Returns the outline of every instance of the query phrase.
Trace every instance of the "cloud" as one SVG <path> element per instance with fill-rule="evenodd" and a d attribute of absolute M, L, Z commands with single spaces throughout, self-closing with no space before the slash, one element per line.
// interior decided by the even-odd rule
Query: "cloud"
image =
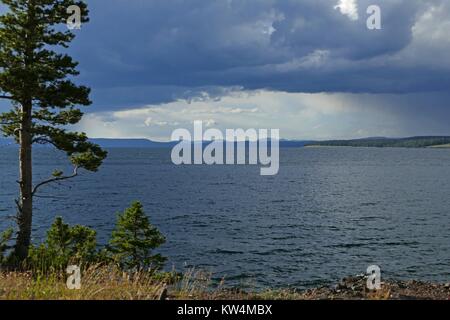
<path fill-rule="evenodd" d="M 377 94 L 321 93 L 310 94 L 302 93 L 291 93 L 260 90 L 249 92 L 237 92 L 218 99 L 206 99 L 194 101 L 180 100 L 160 105 L 152 105 L 141 108 L 88 115 L 77 128 L 84 131 L 93 137 L 144 137 L 156 140 L 168 141 L 173 130 L 177 128 L 192 129 L 192 125 L 195 120 L 202 120 L 206 127 L 214 127 L 224 130 L 228 128 L 257 128 L 280 129 L 281 137 L 287 139 L 311 139 L 358 138 L 372 136 L 386 136 L 393 137 L 419 135 L 448 135 L 450 131 L 447 120 L 450 116 L 447 103 L 450 99 L 450 93 L 444 94 L 429 93 L 425 94 Z M 238 104 L 240 112 L 233 112 Z"/>
<path fill-rule="evenodd" d="M 334 7 L 334 8 L 339 10 L 342 14 L 346 15 L 352 20 L 357 20 L 359 19 L 357 1 L 355 0 L 339 0 L 338 4 Z"/>
<path fill-rule="evenodd" d="M 430 3 L 418 16 L 415 23 L 412 28 L 412 39 L 408 46 L 393 56 L 395 64 L 407 67 L 411 67 L 412 65 L 437 69 L 443 68 L 448 72 L 450 69 L 450 59 L 448 59 L 448 53 L 450 50 L 450 38 L 448 35 L 450 31 L 450 2 L 435 2 Z"/>
<path fill-rule="evenodd" d="M 148 127 L 152 126 L 153 125 L 160 126 L 164 126 L 168 125 L 168 122 L 166 121 L 157 121 L 152 118 L 153 117 L 147 117 L 149 118 L 145 119 L 144 124 Z"/>
<path fill-rule="evenodd" d="M 80 127 L 94 136 L 167 138 L 173 127 L 190 125 L 193 120 L 213 121 L 218 126 L 281 126 L 286 137 L 350 137 L 362 135 L 401 135 L 415 132 L 446 133 L 448 114 L 445 108 L 450 86 L 449 34 L 450 30 L 450 2 L 446 0 L 378 0 L 382 17 L 382 30 L 368 30 L 366 26 L 366 8 L 375 3 L 371 0 L 250 0 L 242 1 L 228 0 L 152 1 L 88 0 L 92 21 L 82 26 L 69 50 L 78 62 L 81 73 L 78 81 L 91 87 L 93 104 Z"/>
<path fill-rule="evenodd" d="M 170 2 L 161 0 L 124 2 L 119 0 L 110 0 L 107 5 L 101 0 L 89 0 L 91 22 L 83 26 L 71 50 L 80 63 L 81 73 L 80 81 L 91 86 L 96 109 L 108 110 L 136 107 L 148 104 L 165 103 L 179 99 L 200 97 L 204 92 L 219 97 L 236 87 L 246 90 L 264 89 L 303 93 L 326 92 L 407 93 L 442 90 L 450 85 L 449 69 L 435 69 L 438 63 L 448 65 L 446 40 L 442 38 L 448 25 L 437 21 L 447 21 L 450 14 L 447 0 L 378 0 L 382 15 L 382 30 L 371 31 L 366 28 L 365 8 L 374 3 L 369 0 L 349 1 L 311 0 L 292 1 L 256 0 L 242 1 L 220 0 L 199 0 Z M 433 48 L 433 56 L 425 54 Z M 408 59 L 394 59 L 399 55 Z M 361 10 L 356 21 L 357 8 Z"/>

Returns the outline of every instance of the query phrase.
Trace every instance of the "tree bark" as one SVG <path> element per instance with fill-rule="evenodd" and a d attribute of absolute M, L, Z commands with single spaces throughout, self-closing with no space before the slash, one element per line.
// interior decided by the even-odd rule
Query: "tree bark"
<path fill-rule="evenodd" d="M 19 141 L 20 145 L 19 158 L 19 182 L 20 188 L 19 199 L 17 203 L 18 209 L 17 218 L 18 230 L 15 248 L 15 257 L 20 262 L 24 261 L 28 256 L 28 252 L 31 242 L 33 203 L 32 158 L 32 146 L 33 142 L 32 125 L 32 120 L 33 99 L 31 93 L 36 81 L 33 76 L 32 67 L 34 63 L 34 54 L 35 46 L 32 33 L 35 27 L 35 5 L 34 0 L 30 0 L 27 4 L 27 30 L 25 36 L 26 47 L 24 54 L 24 59 L 25 75 L 23 85 L 24 94 L 21 103 L 21 125 L 19 133 Z"/>
<path fill-rule="evenodd" d="M 22 117 L 20 134 L 19 171 L 20 197 L 18 203 L 18 212 L 17 216 L 18 230 L 15 249 L 15 255 L 21 262 L 27 257 L 29 248 L 31 241 L 32 219 L 33 206 L 32 181 L 32 134 L 31 130 L 32 120 L 32 102 L 30 101 L 22 104 Z"/>

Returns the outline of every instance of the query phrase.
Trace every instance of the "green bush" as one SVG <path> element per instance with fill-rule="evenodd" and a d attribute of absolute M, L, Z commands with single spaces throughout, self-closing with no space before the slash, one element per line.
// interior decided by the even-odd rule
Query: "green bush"
<path fill-rule="evenodd" d="M 26 264 L 29 269 L 45 273 L 49 271 L 63 271 L 70 264 L 84 265 L 97 262 L 99 256 L 97 250 L 96 231 L 84 226 L 77 225 L 72 227 L 64 223 L 61 217 L 57 217 L 55 221 L 47 233 L 47 238 L 44 243 L 37 247 L 32 245 L 29 250 L 28 258 Z"/>
<path fill-rule="evenodd" d="M 8 229 L 0 235 L 0 266 L 2 266 L 6 264 L 8 259 L 7 255 L 6 257 L 5 255 L 9 248 L 10 250 L 9 242 L 11 241 L 13 234 L 13 229 Z"/>
<path fill-rule="evenodd" d="M 117 223 L 108 246 L 101 248 L 97 247 L 96 231 L 88 227 L 77 225 L 71 226 L 63 222 L 62 217 L 57 217 L 49 230 L 45 242 L 37 246 L 31 245 L 29 249 L 28 256 L 24 264 L 16 265 L 13 256 L 6 257 L 6 253 L 10 248 L 8 244 L 12 238 L 13 230 L 9 230 L 0 235 L 0 265 L 19 266 L 38 274 L 47 274 L 53 272 L 64 273 L 68 265 L 76 265 L 85 268 L 93 264 L 104 264 L 115 263 L 125 271 L 134 270 L 150 269 L 155 272 L 161 269 L 167 259 L 159 254 L 152 254 L 152 250 L 158 247 L 165 242 L 165 238 L 150 222 L 139 202 L 134 202 L 131 207 L 127 209 L 122 213 L 118 214 Z"/>
<path fill-rule="evenodd" d="M 147 269 L 158 270 L 162 268 L 166 259 L 159 254 L 153 255 L 151 251 L 157 248 L 165 242 L 165 237 L 150 223 L 149 219 L 145 214 L 141 202 L 134 202 L 131 207 L 127 209 L 122 213 L 118 214 L 116 227 L 112 234 L 111 240 L 107 250 L 110 254 L 112 260 L 119 264 L 122 268 L 127 270 L 134 269 Z"/>

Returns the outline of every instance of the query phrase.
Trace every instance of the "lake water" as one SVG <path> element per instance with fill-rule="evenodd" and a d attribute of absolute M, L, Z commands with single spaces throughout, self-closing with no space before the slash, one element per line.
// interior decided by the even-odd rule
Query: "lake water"
<path fill-rule="evenodd" d="M 109 157 L 100 171 L 94 174 L 85 174 L 75 180 L 46 188 L 36 200 L 33 235 L 35 242 L 40 241 L 56 215 L 61 215 L 68 223 L 88 225 L 98 230 L 100 243 L 106 242 L 114 225 L 116 212 L 123 210 L 134 200 L 142 201 L 152 222 L 164 233 L 168 241 L 159 251 L 169 258 L 168 269 L 174 266 L 180 271 L 193 266 L 211 271 L 217 279 L 224 277 L 227 284 L 253 288 L 274 287 L 290 287 L 302 288 L 320 284 L 332 283 L 345 276 L 363 273 L 369 265 L 376 264 L 381 267 L 383 277 L 444 281 L 450 281 L 450 150 L 412 149 L 324 148 L 281 149 L 280 173 L 275 177 L 259 176 L 259 166 L 174 166 L 170 160 L 170 149 L 111 149 Z M 4 228 L 13 222 L 6 217 L 14 213 L 14 200 L 17 190 L 17 158 L 15 149 L 1 147 L 0 152 L 0 227 Z M 35 178 L 45 178 L 56 168 L 64 167 L 64 157 L 58 152 L 43 148 L 35 150 Z"/>

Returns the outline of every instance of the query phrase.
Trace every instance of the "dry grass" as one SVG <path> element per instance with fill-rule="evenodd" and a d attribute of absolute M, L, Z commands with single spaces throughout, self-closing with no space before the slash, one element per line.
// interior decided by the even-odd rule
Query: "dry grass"
<path fill-rule="evenodd" d="M 42 276 L 38 276 L 27 273 L 22 273 L 12 272 L 0 274 L 0 299 L 27 300 L 31 299 L 38 300 L 147 300 L 158 299 L 165 286 L 166 281 L 157 279 L 146 272 L 124 273 L 113 267 L 97 267 L 91 267 L 83 272 L 82 279 L 82 286 L 80 290 L 71 290 L 67 288 L 64 276 L 57 274 L 53 274 Z"/>
<path fill-rule="evenodd" d="M 193 269 L 187 272 L 175 282 L 176 273 L 155 276 L 145 272 L 125 273 L 114 267 L 95 266 L 83 271 L 81 290 L 69 290 L 66 285 L 65 275 L 57 273 L 43 276 L 34 275 L 30 272 L 26 273 L 20 272 L 0 272 L 0 300 L 148 300 L 169 299 L 176 300 L 180 299 L 187 300 L 217 300 L 230 299 L 234 300 L 271 299 L 289 299 L 294 297 L 286 292 L 270 291 L 263 293 L 248 293 L 235 289 L 224 289 L 224 280 L 217 284 L 212 283 L 210 273 Z"/>
<path fill-rule="evenodd" d="M 71 290 L 67 288 L 65 276 L 57 273 L 44 276 L 37 276 L 30 273 L 8 272 L 0 272 L 0 300 L 156 300 L 160 299 L 207 300 L 307 300 L 334 299 L 365 299 L 374 300 L 397 299 L 434 299 L 445 300 L 450 298 L 450 285 L 436 284 L 412 281 L 408 282 L 394 281 L 385 283 L 380 291 L 369 291 L 364 288 L 364 278 L 347 278 L 335 288 L 323 287 L 303 291 L 287 290 L 270 290 L 259 292 L 245 292 L 238 289 L 227 289 L 222 281 L 218 284 L 213 284 L 211 280 L 211 274 L 202 271 L 190 270 L 181 277 L 174 273 L 153 275 L 146 272 L 125 273 L 114 267 L 94 266 L 84 271 L 82 275 L 82 285 L 80 290 Z"/>

